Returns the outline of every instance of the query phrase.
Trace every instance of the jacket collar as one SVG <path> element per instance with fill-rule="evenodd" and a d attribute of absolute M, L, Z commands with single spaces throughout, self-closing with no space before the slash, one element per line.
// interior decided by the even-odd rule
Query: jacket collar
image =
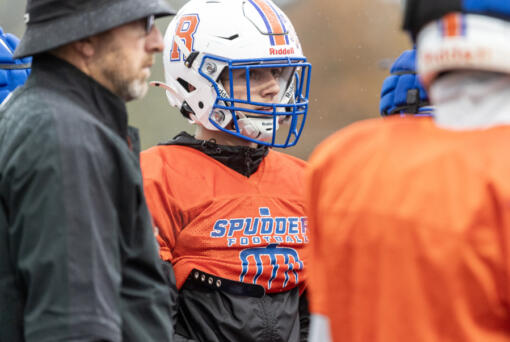
<path fill-rule="evenodd" d="M 195 139 L 193 136 L 185 132 L 181 132 L 173 139 L 161 145 L 178 145 L 191 147 L 207 155 L 246 177 L 249 177 L 256 172 L 262 161 L 269 151 L 268 147 L 259 145 L 257 148 L 253 148 L 245 146 L 228 146 L 216 144 L 212 139 L 208 141 Z"/>
<path fill-rule="evenodd" d="M 115 132 L 125 140 L 127 136 L 128 118 L 125 104 L 123 100 L 111 92 L 96 81 L 71 64 L 59 58 L 49 54 L 41 54 L 34 57 L 32 65 L 32 74 L 27 83 L 27 86 L 34 82 L 38 85 L 44 84 L 45 88 L 53 89 L 63 96 L 73 101 L 78 106 L 86 110 L 104 124 Z"/>

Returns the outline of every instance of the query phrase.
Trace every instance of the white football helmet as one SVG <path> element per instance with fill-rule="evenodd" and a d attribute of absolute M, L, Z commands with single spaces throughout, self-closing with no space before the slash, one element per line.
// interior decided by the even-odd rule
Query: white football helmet
<path fill-rule="evenodd" d="M 417 37 L 418 58 L 418 71 L 425 87 L 429 87 L 431 83 L 440 73 L 455 70 L 479 70 L 506 73 L 510 73 L 510 47 L 507 40 L 510 35 L 510 21 L 478 14 L 450 13 L 439 20 L 431 22 L 421 29 Z M 502 6 L 506 3 L 501 1 Z"/>
<path fill-rule="evenodd" d="M 163 57 L 166 84 L 155 81 L 155 85 L 165 88 L 169 104 L 176 107 L 192 122 L 197 123 L 210 130 L 220 130 L 259 144 L 278 147 L 288 147 L 296 144 L 303 129 L 307 113 L 311 66 L 303 55 L 297 35 L 287 16 L 270 0 L 191 0 L 185 4 L 170 23 L 165 34 L 165 46 Z M 249 76 L 269 70 L 273 76 L 278 89 L 269 101 L 263 101 L 251 92 L 255 81 Z M 233 83 L 234 75 L 241 73 L 245 87 L 241 93 L 237 85 Z M 276 132 L 283 122 L 288 124 L 288 132 L 277 138 Z M 234 90 L 245 95 L 236 97 Z"/>

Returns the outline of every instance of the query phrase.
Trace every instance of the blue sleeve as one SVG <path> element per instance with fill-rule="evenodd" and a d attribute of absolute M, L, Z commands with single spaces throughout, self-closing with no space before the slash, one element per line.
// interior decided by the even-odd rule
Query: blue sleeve
<path fill-rule="evenodd" d="M 393 64 L 390 71 L 391 75 L 384 80 L 381 91 L 380 108 L 380 113 L 384 116 L 394 114 L 431 114 L 433 110 L 430 106 L 427 94 L 416 74 L 416 49 L 404 51 Z"/>
<path fill-rule="evenodd" d="M 13 59 L 13 53 L 19 43 L 19 39 L 15 36 L 9 33 L 4 33 L 0 27 L 0 103 L 4 101 L 7 96 L 15 89 L 19 86 L 23 85 L 30 73 L 31 57 L 20 59 Z"/>

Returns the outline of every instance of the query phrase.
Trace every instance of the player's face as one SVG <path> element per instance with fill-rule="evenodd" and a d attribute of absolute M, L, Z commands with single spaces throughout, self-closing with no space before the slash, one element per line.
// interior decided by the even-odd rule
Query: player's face
<path fill-rule="evenodd" d="M 251 102 L 273 103 L 278 101 L 277 97 L 280 91 L 280 78 L 282 74 L 282 68 L 252 68 L 249 72 Z M 248 100 L 247 92 L 246 71 L 245 69 L 237 69 L 232 71 L 233 83 L 233 92 L 236 99 Z M 237 103 L 236 107 L 267 111 L 273 111 L 273 107 L 268 107 Z M 222 81 L 227 92 L 231 93 L 230 88 L 230 83 L 227 76 Z"/>
<path fill-rule="evenodd" d="M 99 73 L 104 77 L 107 87 L 126 101 L 128 101 L 142 97 L 146 94 L 148 87 L 147 81 L 150 75 L 150 69 L 154 62 L 154 53 L 163 51 L 163 40 L 160 32 L 153 24 L 154 17 L 144 19 L 132 22 L 113 29 L 104 34 L 97 49 L 95 57 L 99 69 Z"/>

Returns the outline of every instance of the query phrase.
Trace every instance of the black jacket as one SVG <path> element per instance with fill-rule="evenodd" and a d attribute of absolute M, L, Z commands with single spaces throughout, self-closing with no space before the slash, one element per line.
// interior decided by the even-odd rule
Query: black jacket
<path fill-rule="evenodd" d="M 137 137 L 128 138 L 127 116 L 124 102 L 70 64 L 48 54 L 34 57 L 32 73 L 25 86 L 14 93 L 12 97 L 0 110 L 0 342 L 35 341 L 171 341 L 170 294 L 168 279 L 172 274 L 171 267 L 160 264 L 150 219 L 143 195 L 142 180 L 137 156 L 130 147 Z"/>
<path fill-rule="evenodd" d="M 308 341 L 309 319 L 308 303 L 306 293 L 300 294 L 298 288 L 276 294 L 266 294 L 262 286 L 224 279 L 195 269 L 179 291 L 176 330 L 176 341 L 222 342 L 226 341 L 293 342 L 304 342 Z M 188 146 L 200 151 L 247 177 L 255 173 L 268 152 L 268 148 L 261 146 L 254 148 L 243 146 L 221 146 L 212 141 L 198 140 L 188 134 L 183 132 L 165 145 L 179 145 Z"/>

